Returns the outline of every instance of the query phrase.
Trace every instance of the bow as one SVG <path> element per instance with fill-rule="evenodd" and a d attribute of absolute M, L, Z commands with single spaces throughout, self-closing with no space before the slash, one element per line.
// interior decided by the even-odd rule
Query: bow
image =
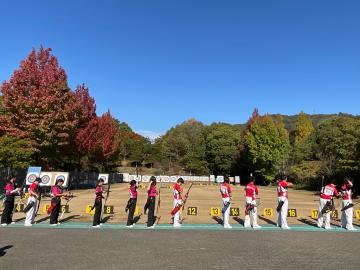
<path fill-rule="evenodd" d="M 110 189 L 111 187 L 110 180 L 108 177 L 107 189 L 106 196 L 104 202 L 104 203 L 101 214 L 101 223 L 103 223 L 103 216 L 105 209 L 106 204 L 110 194 Z"/>
<path fill-rule="evenodd" d="M 70 191 L 69 194 L 65 196 L 66 201 L 67 201 L 62 212 L 60 216 L 60 219 L 62 219 L 64 215 L 66 207 L 69 203 L 74 197 L 74 196 Z"/>
<path fill-rule="evenodd" d="M 35 213 L 35 217 L 36 217 L 40 208 L 40 206 L 42 195 L 42 189 L 39 182 L 39 186 L 38 188 L 39 192 L 38 203 L 37 209 Z"/>
<path fill-rule="evenodd" d="M 183 202 L 182 209 L 183 210 L 184 210 L 186 202 L 188 198 L 189 193 L 193 185 L 193 183 L 191 183 L 189 189 L 188 188 L 186 195 L 185 193 L 185 198 Z"/>

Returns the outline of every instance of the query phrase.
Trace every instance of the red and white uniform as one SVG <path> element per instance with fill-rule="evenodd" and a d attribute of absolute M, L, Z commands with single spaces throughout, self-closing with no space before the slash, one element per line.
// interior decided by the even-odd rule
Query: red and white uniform
<path fill-rule="evenodd" d="M 182 199 L 182 193 L 183 191 L 180 184 L 178 183 L 177 182 L 174 186 L 173 192 L 173 196 L 174 200 L 173 207 L 174 208 L 178 206 L 183 204 Z M 174 216 L 174 227 L 179 227 L 181 226 L 180 221 L 180 211 L 178 211 Z"/>
<path fill-rule="evenodd" d="M 325 229 L 331 229 L 330 223 L 331 215 L 331 210 L 327 213 L 323 214 L 321 213 L 324 208 L 328 202 L 332 200 L 334 196 L 338 197 L 339 195 L 337 190 L 336 189 L 335 185 L 331 184 L 329 184 L 322 188 L 320 198 L 319 208 L 318 213 L 317 225 L 320 229 L 322 227 L 324 222 L 324 217 L 325 219 Z"/>
<path fill-rule="evenodd" d="M 278 193 L 278 197 L 283 197 L 288 198 L 288 183 L 285 181 L 283 180 L 278 183 L 277 191 Z"/>
<path fill-rule="evenodd" d="M 250 183 L 245 187 L 245 191 L 247 200 L 248 202 L 248 197 L 250 201 L 250 198 L 252 203 L 254 201 L 256 205 L 256 195 L 260 194 L 259 193 L 258 189 L 254 184 L 254 183 L 250 182 L 252 183 Z"/>
<path fill-rule="evenodd" d="M 281 227 L 283 229 L 289 229 L 288 222 L 287 224 L 288 206 L 288 186 L 289 188 L 287 181 L 283 180 L 281 180 L 278 184 L 277 191 L 278 199 L 278 203 L 283 202 L 283 204 L 280 211 L 277 213 L 278 217 L 277 222 L 277 226 Z"/>
<path fill-rule="evenodd" d="M 332 200 L 334 196 L 338 197 L 339 196 L 338 192 L 336 188 L 333 184 L 330 184 L 324 187 L 323 186 L 321 193 L 320 198 L 328 201 Z"/>
<path fill-rule="evenodd" d="M 231 195 L 232 191 L 230 185 L 227 183 L 222 183 L 220 186 L 220 191 L 222 198 L 223 203 L 223 207 L 225 207 L 225 205 L 229 204 L 231 199 Z M 231 228 L 230 223 L 229 225 L 229 220 L 231 204 L 227 206 L 226 210 L 223 214 L 223 222 L 224 228 Z"/>
<path fill-rule="evenodd" d="M 262 228 L 258 225 L 257 221 L 258 213 L 257 215 L 256 197 L 259 193 L 257 186 L 255 186 L 253 182 L 250 182 L 245 188 L 246 201 L 246 205 L 250 204 L 253 205 L 253 209 L 250 213 L 252 214 L 252 220 L 253 228 Z M 245 218 L 244 227 L 247 228 L 251 227 L 251 220 L 250 215 L 246 215 Z"/>
<path fill-rule="evenodd" d="M 129 193 L 130 199 L 137 199 L 137 187 L 135 186 L 131 186 L 129 189 Z"/>
<path fill-rule="evenodd" d="M 32 208 L 26 213 L 25 226 L 30 226 L 28 225 L 34 224 L 35 217 L 38 201 L 38 200 L 30 191 L 31 191 L 38 194 L 39 183 L 38 185 L 37 182 L 35 182 L 31 184 L 29 188 L 29 192 L 30 195 L 27 201 L 27 205 L 28 204 L 32 202 L 34 203 Z"/>
<path fill-rule="evenodd" d="M 177 182 L 174 186 L 173 193 L 174 200 L 182 200 L 182 195 L 181 195 L 183 191 L 180 184 L 178 183 Z"/>
<path fill-rule="evenodd" d="M 351 207 L 342 212 L 342 216 L 341 218 L 342 224 L 342 228 L 345 228 L 349 230 L 355 230 L 355 228 L 353 226 L 353 207 Z M 343 208 L 349 205 L 350 204 L 352 204 L 352 191 L 351 187 L 352 185 L 350 186 L 349 187 L 347 183 L 344 183 L 341 189 L 342 201 L 342 206 Z"/>

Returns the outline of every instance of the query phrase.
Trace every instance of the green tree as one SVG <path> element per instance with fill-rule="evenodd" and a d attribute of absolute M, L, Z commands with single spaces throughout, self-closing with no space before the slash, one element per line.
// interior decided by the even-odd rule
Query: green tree
<path fill-rule="evenodd" d="M 216 175 L 226 175 L 230 174 L 233 170 L 234 164 L 236 160 L 236 156 L 239 142 L 240 142 L 240 128 L 229 124 L 217 123 L 213 124 L 207 128 L 206 137 L 206 155 L 208 163 L 209 168 L 212 173 Z"/>
<path fill-rule="evenodd" d="M 156 148 L 160 149 L 160 154 L 162 161 L 167 163 L 168 170 L 172 167 L 179 167 L 195 174 L 205 174 L 209 173 L 207 165 L 205 152 L 206 148 L 204 132 L 205 127 L 202 123 L 195 120 L 196 119 L 191 119 L 182 123 L 182 124 L 170 129 L 166 134 L 156 141 L 156 144 L 160 144 L 160 147 L 156 146 Z"/>
<path fill-rule="evenodd" d="M 32 156 L 34 152 L 29 142 L 25 140 L 5 135 L 0 138 L 0 166 L 5 167 L 10 167 L 16 169 L 21 168 L 25 168 L 29 166 L 33 160 L 32 161 Z"/>
<path fill-rule="evenodd" d="M 256 119 L 248 128 L 244 135 L 244 149 L 243 154 L 245 154 L 252 169 L 263 178 L 267 180 L 273 180 L 277 172 L 284 167 L 289 149 L 289 140 L 288 133 L 283 124 L 280 120 L 275 123 L 269 115 L 264 116 Z"/>
<path fill-rule="evenodd" d="M 314 127 L 309 117 L 305 113 L 301 111 L 297 119 L 295 129 L 295 135 L 292 153 L 292 160 L 294 164 L 296 164 L 302 161 L 308 161 L 312 159 L 314 154 Z"/>
<path fill-rule="evenodd" d="M 320 124 L 316 130 L 316 155 L 322 162 L 323 173 L 330 176 L 347 173 L 353 174 L 359 171 L 360 128 L 360 119 L 352 117 L 340 116 L 334 119 L 326 121 Z"/>

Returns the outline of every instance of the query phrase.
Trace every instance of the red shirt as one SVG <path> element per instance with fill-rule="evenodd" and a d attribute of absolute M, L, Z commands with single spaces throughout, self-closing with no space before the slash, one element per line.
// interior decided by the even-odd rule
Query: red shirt
<path fill-rule="evenodd" d="M 52 193 L 54 197 L 55 197 L 60 194 L 61 194 L 61 192 L 60 188 L 56 185 L 52 188 Z"/>
<path fill-rule="evenodd" d="M 15 196 L 15 195 L 11 193 L 15 188 L 13 183 L 8 183 L 5 188 L 6 190 L 6 196 Z"/>
<path fill-rule="evenodd" d="M 288 184 L 287 182 L 283 180 L 278 183 L 278 187 L 277 189 L 278 193 L 278 197 L 284 197 L 288 198 Z"/>
<path fill-rule="evenodd" d="M 157 189 L 155 185 L 151 185 L 148 190 L 148 196 L 151 197 L 156 197 L 157 193 Z"/>
<path fill-rule="evenodd" d="M 103 198 L 102 194 L 103 190 L 102 191 L 102 186 L 98 185 L 97 184 L 95 191 L 96 199 L 101 199 Z"/>
<path fill-rule="evenodd" d="M 327 200 L 331 200 L 335 194 L 336 197 L 338 197 L 338 192 L 333 184 L 330 184 L 322 188 L 321 194 L 320 196 L 321 198 Z"/>
<path fill-rule="evenodd" d="M 348 188 L 346 184 L 343 184 L 342 189 L 341 187 L 342 193 L 342 199 L 345 200 L 351 200 L 352 198 L 352 192 L 351 188 Z"/>
<path fill-rule="evenodd" d="M 231 192 L 231 188 L 229 184 L 227 183 L 222 183 L 220 187 L 220 191 L 222 196 L 222 198 L 229 198 L 231 194 L 232 190 Z"/>
<path fill-rule="evenodd" d="M 258 193 L 258 189 L 254 184 L 254 183 L 250 182 L 252 183 L 250 183 L 245 187 L 246 197 L 251 197 L 254 201 L 256 197 L 257 196 L 259 192 Z"/>
<path fill-rule="evenodd" d="M 180 184 L 178 183 L 177 183 L 174 185 L 173 194 L 175 200 L 179 200 L 182 199 L 181 193 L 183 192 L 183 191 Z"/>
<path fill-rule="evenodd" d="M 38 184 L 35 182 L 34 182 L 30 185 L 29 190 L 30 190 L 35 193 L 38 193 Z M 29 195 L 32 196 L 34 195 Z"/>
<path fill-rule="evenodd" d="M 136 199 L 137 197 L 137 187 L 135 186 L 131 186 L 129 189 L 129 194 L 131 199 Z"/>

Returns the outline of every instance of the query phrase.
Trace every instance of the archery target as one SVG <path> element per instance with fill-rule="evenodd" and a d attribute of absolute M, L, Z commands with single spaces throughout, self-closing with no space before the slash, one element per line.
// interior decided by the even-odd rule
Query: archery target
<path fill-rule="evenodd" d="M 217 176 L 216 178 L 216 182 L 219 183 L 223 183 L 224 181 L 224 176 Z"/>
<path fill-rule="evenodd" d="M 141 179 L 141 181 L 146 183 L 150 182 L 150 180 L 151 176 L 147 175 L 143 175 Z"/>
<path fill-rule="evenodd" d="M 180 178 L 177 176 L 170 176 L 170 182 L 174 183 L 178 181 L 177 180 Z"/>
<path fill-rule="evenodd" d="M 135 182 L 140 182 L 141 180 L 141 176 L 139 175 L 140 176 L 133 175 L 129 175 L 129 182 L 133 180 L 137 181 Z"/>
<path fill-rule="evenodd" d="M 108 184 L 109 176 L 109 174 L 99 174 L 98 179 L 99 181 L 101 178 L 104 179 L 104 184 Z"/>
<path fill-rule="evenodd" d="M 41 182 L 40 185 L 43 186 L 50 186 L 51 184 L 52 177 L 52 173 L 50 172 L 42 172 L 40 175 Z"/>
<path fill-rule="evenodd" d="M 52 173 L 54 177 L 51 185 L 55 185 L 56 181 L 60 179 L 64 180 L 63 187 L 67 187 L 69 182 L 69 172 L 54 172 Z"/>
<path fill-rule="evenodd" d="M 166 182 L 164 183 L 170 182 L 170 177 L 168 176 L 161 176 L 161 178 L 162 182 Z"/>
<path fill-rule="evenodd" d="M 26 185 L 30 185 L 34 182 L 36 178 L 40 176 L 41 171 L 41 167 L 29 167 L 27 172 L 26 181 Z"/>
<path fill-rule="evenodd" d="M 210 182 L 215 182 L 215 175 L 210 175 L 210 179 L 209 177 Z"/>
<path fill-rule="evenodd" d="M 35 174 L 28 174 L 26 180 L 26 184 L 29 185 L 33 183 L 37 177 L 37 175 Z"/>

